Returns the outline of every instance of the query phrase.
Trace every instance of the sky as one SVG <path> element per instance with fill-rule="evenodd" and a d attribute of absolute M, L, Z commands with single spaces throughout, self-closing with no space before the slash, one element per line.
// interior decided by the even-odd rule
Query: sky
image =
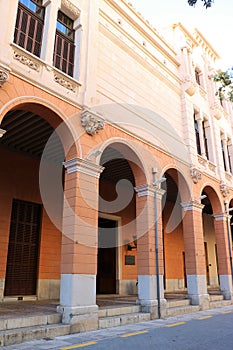
<path fill-rule="evenodd" d="M 215 1 L 211 8 L 205 9 L 201 0 L 198 1 L 195 7 L 189 6 L 187 0 L 129 0 L 133 5 L 158 31 L 169 24 L 174 23 L 181 22 L 187 29 L 198 28 L 199 30 L 219 55 L 221 57 L 220 68 L 224 70 L 233 66 L 233 0 L 215 0 Z"/>

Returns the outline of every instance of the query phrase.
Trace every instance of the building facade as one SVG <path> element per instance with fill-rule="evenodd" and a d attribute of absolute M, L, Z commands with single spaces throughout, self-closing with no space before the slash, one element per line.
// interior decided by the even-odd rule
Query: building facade
<path fill-rule="evenodd" d="M 0 243 L 1 247 L 0 274 L 0 300 L 58 299 L 64 323 L 83 324 L 85 329 L 97 329 L 98 311 L 96 294 L 136 294 L 143 310 L 156 317 L 159 302 L 162 314 L 166 313 L 166 292 L 186 292 L 193 305 L 209 308 L 209 290 L 217 288 L 226 299 L 232 300 L 232 245 L 230 209 L 233 205 L 233 191 L 232 106 L 227 100 L 220 103 L 215 94 L 217 87 L 213 80 L 219 56 L 197 28 L 192 34 L 180 23 L 173 25 L 161 35 L 125 0 L 13 0 L 0 4 L 2 16 L 0 39 L 0 152 L 1 156 L 0 187 Z"/>

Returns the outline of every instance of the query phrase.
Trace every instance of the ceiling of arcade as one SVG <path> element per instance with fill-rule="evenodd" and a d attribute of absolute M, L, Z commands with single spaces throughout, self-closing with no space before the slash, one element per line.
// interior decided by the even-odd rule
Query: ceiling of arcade
<path fill-rule="evenodd" d="M 0 147 L 8 148 L 13 151 L 17 151 L 36 158 L 40 159 L 43 152 L 46 144 L 49 138 L 52 134 L 54 130 L 48 122 L 40 116 L 28 111 L 22 110 L 15 110 L 7 113 L 3 120 L 1 124 L 2 129 L 6 130 L 6 132 L 0 140 Z M 46 150 L 47 157 L 54 160 L 64 158 L 64 153 L 62 145 L 58 136 L 55 135 L 52 142 Z"/>

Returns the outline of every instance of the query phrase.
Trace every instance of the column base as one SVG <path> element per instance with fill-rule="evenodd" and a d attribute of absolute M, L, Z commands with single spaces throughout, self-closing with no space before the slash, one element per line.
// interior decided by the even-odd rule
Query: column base
<path fill-rule="evenodd" d="M 225 300 L 232 300 L 233 296 L 232 295 L 232 276 L 230 275 L 219 275 L 220 285 L 221 292 Z"/>
<path fill-rule="evenodd" d="M 145 313 L 150 313 L 151 319 L 158 319 L 158 300 L 148 300 L 142 299 L 144 300 L 138 300 L 137 303 L 141 305 L 141 311 Z M 166 299 L 160 299 L 160 317 L 163 318 L 166 316 L 166 309 L 167 303 Z"/>
<path fill-rule="evenodd" d="M 202 310 L 209 309 L 210 305 L 210 298 L 208 292 L 207 294 L 207 290 L 206 275 L 187 275 L 188 296 L 188 297 L 191 301 L 192 306 L 193 305 L 198 305 L 200 306 Z"/>
<path fill-rule="evenodd" d="M 68 306 L 63 306 L 59 305 L 57 308 L 57 312 L 62 314 L 62 323 L 71 325 L 71 333 L 75 333 L 89 331 L 98 329 L 98 306 L 96 305 L 82 307 Z"/>
<path fill-rule="evenodd" d="M 201 308 L 201 310 L 206 310 L 210 308 L 210 298 L 209 294 L 189 294 L 188 297 L 191 301 L 191 304 L 194 305 L 199 305 Z"/>

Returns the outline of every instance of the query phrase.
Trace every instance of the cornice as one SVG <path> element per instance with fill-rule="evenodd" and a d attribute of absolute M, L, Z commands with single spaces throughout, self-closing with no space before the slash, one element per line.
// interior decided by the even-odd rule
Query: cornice
<path fill-rule="evenodd" d="M 163 80 L 167 85 L 171 86 L 174 91 L 175 89 L 177 93 L 181 94 L 181 87 L 177 88 L 177 86 L 167 79 L 167 76 L 165 80 L 164 78 L 165 74 L 167 74 L 173 79 L 180 85 L 181 85 L 181 81 L 179 76 L 170 71 L 166 66 L 153 55 L 149 52 L 145 50 L 145 48 L 140 46 L 140 45 L 137 41 L 130 37 L 129 38 L 134 46 L 136 46 L 162 70 L 164 71 L 164 75 L 139 55 L 129 46 L 123 41 L 101 23 L 100 30 L 104 34 L 108 36 L 109 38 L 111 35 L 111 40 L 115 40 L 114 41 L 117 45 L 122 47 L 123 49 L 127 49 L 127 52 L 137 60 L 137 61 L 142 63 L 145 68 L 147 66 L 150 71 L 152 69 L 156 71 L 153 74 L 163 78 Z M 125 32 L 121 32 L 124 34 L 125 36 Z"/>
<path fill-rule="evenodd" d="M 160 33 L 159 33 L 138 13 L 124 0 L 120 0 L 134 15 L 136 15 L 139 21 L 138 22 L 133 19 L 132 16 L 128 15 L 124 10 L 119 4 L 119 1 L 117 2 L 114 0 L 105 0 L 107 3 L 109 5 L 120 14 L 146 39 L 162 53 L 165 54 L 168 59 L 178 66 L 180 65 L 176 58 L 176 52 L 172 46 L 168 44 L 168 42 L 164 39 Z M 123 28 L 117 27 L 116 23 L 100 8 L 100 14 L 105 17 L 111 20 L 114 25 L 125 34 L 127 35 Z M 169 52 L 165 50 L 162 46 L 156 39 L 156 38 L 160 40 L 167 48 L 169 50 L 173 53 L 175 57 L 172 56 Z M 144 29 L 140 24 L 141 21 L 153 34 L 152 35 Z"/>
<path fill-rule="evenodd" d="M 191 33 L 186 29 L 182 23 L 179 22 L 177 23 L 172 24 L 172 28 L 174 29 L 178 27 L 182 30 L 181 31 L 185 34 L 185 37 L 189 39 L 193 43 L 193 47 L 194 47 L 198 46 L 198 42 L 197 41 Z"/>
<path fill-rule="evenodd" d="M 211 51 L 212 55 L 216 56 L 214 58 L 214 59 L 218 59 L 221 57 L 218 54 L 207 40 L 197 28 L 195 28 L 194 31 L 194 35 L 196 35 L 196 39 L 198 43 L 199 46 L 199 40 L 206 46 L 205 49 L 207 52 L 207 49 Z"/>

